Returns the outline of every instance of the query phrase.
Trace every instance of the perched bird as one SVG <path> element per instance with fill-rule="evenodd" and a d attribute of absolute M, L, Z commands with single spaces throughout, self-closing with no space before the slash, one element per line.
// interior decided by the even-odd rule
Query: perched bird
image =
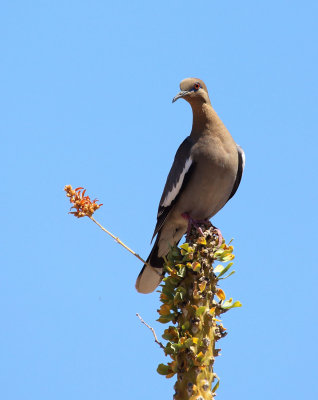
<path fill-rule="evenodd" d="M 240 183 L 245 161 L 244 151 L 236 143 L 212 107 L 206 86 L 202 80 L 195 78 L 186 78 L 180 84 L 180 92 L 173 98 L 172 103 L 181 98 L 185 99 L 191 105 L 193 113 L 193 121 L 191 133 L 183 142 L 177 151 L 162 194 L 159 205 L 156 225 L 152 240 L 156 235 L 156 240 L 148 258 L 139 275 L 136 282 L 136 288 L 138 292 L 147 293 L 153 292 L 162 280 L 164 257 L 168 254 L 170 247 L 178 243 L 187 230 L 188 222 L 199 221 L 207 221 L 215 215 L 228 201 L 236 192 Z"/>

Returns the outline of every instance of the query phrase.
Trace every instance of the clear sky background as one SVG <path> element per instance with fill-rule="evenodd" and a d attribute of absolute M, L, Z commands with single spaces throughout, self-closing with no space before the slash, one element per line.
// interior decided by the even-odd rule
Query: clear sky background
<path fill-rule="evenodd" d="M 0 398 L 7 400 L 39 400 L 172 399 L 174 378 L 168 380 L 156 373 L 157 364 L 166 360 L 149 331 L 135 316 L 137 311 L 161 334 L 165 327 L 157 322 L 158 294 L 140 295 L 133 286 L 142 264 L 86 219 L 77 220 L 68 214 L 69 204 L 63 192 L 64 185 L 85 186 L 92 197 L 98 197 L 104 205 L 96 214 L 96 218 L 144 257 L 148 255 L 158 202 L 177 147 L 190 132 L 192 115 L 189 105 L 183 100 L 170 104 L 183 78 L 193 76 L 203 79 L 207 85 L 213 105 L 235 139 L 246 151 L 246 169 L 238 193 L 214 219 L 227 241 L 234 237 L 236 274 L 223 284 L 225 292 L 244 303 L 242 308 L 232 310 L 223 317 L 230 334 L 219 343 L 223 353 L 214 364 L 221 381 L 217 399 L 281 399 L 318 398 L 317 345 L 317 145 L 317 1 L 219 1 L 211 0 L 187 1 L 30 1 L 13 0 L 2 2 L 0 16 L 1 229 L 0 320 Z"/>

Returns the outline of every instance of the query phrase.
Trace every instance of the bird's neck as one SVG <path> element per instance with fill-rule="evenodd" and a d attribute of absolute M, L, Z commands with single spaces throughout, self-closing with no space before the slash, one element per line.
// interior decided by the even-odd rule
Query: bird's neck
<path fill-rule="evenodd" d="M 216 128 L 222 123 L 215 111 L 212 107 L 210 103 L 191 103 L 193 114 L 193 121 L 191 135 L 194 138 L 200 137 L 205 134 L 211 134 L 214 130 Z"/>

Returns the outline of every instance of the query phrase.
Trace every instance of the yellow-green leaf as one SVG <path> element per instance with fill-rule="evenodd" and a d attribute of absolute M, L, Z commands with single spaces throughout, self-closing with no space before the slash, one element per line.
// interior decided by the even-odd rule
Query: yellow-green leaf
<path fill-rule="evenodd" d="M 227 272 L 231 267 L 234 263 L 232 262 L 230 263 L 224 268 L 222 270 L 219 274 L 218 277 L 219 278 Z"/>
<path fill-rule="evenodd" d="M 219 386 L 220 380 L 218 380 L 214 387 L 212 389 L 212 393 L 215 393 Z"/>
<path fill-rule="evenodd" d="M 200 316 L 205 312 L 206 308 L 205 306 L 202 306 L 197 308 L 195 314 L 197 315 L 195 316 Z"/>
<path fill-rule="evenodd" d="M 171 368 L 167 365 L 160 363 L 162 364 L 159 364 L 157 368 L 157 372 L 162 375 L 166 375 L 170 373 L 171 373 Z"/>
<path fill-rule="evenodd" d="M 231 254 L 228 254 L 223 257 L 222 256 L 222 261 L 226 262 L 229 261 L 233 260 L 235 257 L 235 255 L 230 253 Z"/>

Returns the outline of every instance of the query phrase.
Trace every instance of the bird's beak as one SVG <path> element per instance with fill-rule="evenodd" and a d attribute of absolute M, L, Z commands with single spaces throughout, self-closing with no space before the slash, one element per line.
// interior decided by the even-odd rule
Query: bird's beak
<path fill-rule="evenodd" d="M 173 103 L 180 98 L 181 98 L 188 94 L 190 92 L 186 91 L 181 91 L 173 98 L 172 103 Z"/>

